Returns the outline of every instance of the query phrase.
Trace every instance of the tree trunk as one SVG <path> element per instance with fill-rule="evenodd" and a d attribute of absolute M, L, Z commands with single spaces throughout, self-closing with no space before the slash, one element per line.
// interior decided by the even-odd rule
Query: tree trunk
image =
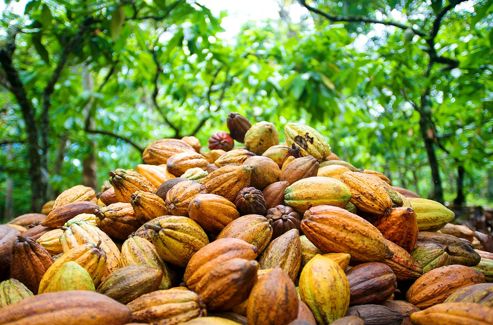
<path fill-rule="evenodd" d="M 489 200 L 493 200 L 493 170 L 488 170 L 487 175 L 487 185 L 486 198 Z"/>
<path fill-rule="evenodd" d="M 444 202 L 442 185 L 438 162 L 434 145 L 434 140 L 433 129 L 429 122 L 427 122 L 431 120 L 431 116 L 427 113 L 425 108 L 422 106 L 420 113 L 420 118 L 419 122 L 421 134 L 423 139 L 428 159 L 429 166 L 431 171 L 432 187 L 432 191 L 429 196 L 432 199 L 441 203 Z"/>
<path fill-rule="evenodd" d="M 414 186 L 414 190 L 419 196 L 420 191 L 419 186 L 419 180 L 418 173 L 416 169 L 413 169 L 412 171 Z"/>
<path fill-rule="evenodd" d="M 456 198 L 454 200 L 454 206 L 458 207 L 462 207 L 465 203 L 464 185 L 465 169 L 463 165 L 459 163 L 457 170 L 457 178 L 456 182 L 457 192 Z"/>
<path fill-rule="evenodd" d="M 4 219 L 4 223 L 8 222 L 9 220 L 13 219 L 14 215 L 14 211 L 13 206 L 14 208 L 13 199 L 13 190 L 14 186 L 13 177 L 12 179 L 8 173 L 7 175 L 5 188 L 5 202 Z M 7 154 L 7 159 L 9 160 L 13 159 L 12 149 L 10 145 L 6 148 Z"/>
<path fill-rule="evenodd" d="M 98 186 L 97 181 L 97 174 L 96 172 L 97 168 L 96 145 L 95 141 L 88 137 L 87 142 L 88 153 L 83 160 L 83 185 L 88 186 L 96 190 L 97 190 Z M 95 101 L 94 98 L 91 98 L 84 109 L 86 116 L 85 127 L 90 129 L 94 129 L 95 125 L 94 120 L 92 115 L 94 110 Z M 84 88 L 85 90 L 91 92 L 94 90 L 94 81 L 87 67 L 83 66 Z"/>
<path fill-rule="evenodd" d="M 54 163 L 53 174 L 56 175 L 60 175 L 62 172 L 63 164 L 65 156 L 65 151 L 67 146 L 68 140 L 68 133 L 64 133 L 60 139 L 59 146 L 58 146 L 56 158 Z M 58 196 L 61 192 L 59 188 L 58 188 L 53 191 L 52 192 L 50 198 L 54 198 Z"/>

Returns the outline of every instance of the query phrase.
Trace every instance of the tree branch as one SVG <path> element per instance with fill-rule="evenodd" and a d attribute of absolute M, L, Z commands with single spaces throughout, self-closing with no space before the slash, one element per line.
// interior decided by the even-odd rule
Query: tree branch
<path fill-rule="evenodd" d="M 97 134 L 109 136 L 123 141 L 129 144 L 137 150 L 142 153 L 144 150 L 143 148 L 134 142 L 130 139 L 124 136 L 119 135 L 109 131 L 104 130 L 86 129 L 85 130 L 86 132 L 94 134 Z"/>
<path fill-rule="evenodd" d="M 0 140 L 0 146 L 3 146 L 13 144 L 22 144 L 26 143 L 26 140 L 24 139 L 6 139 L 4 140 Z"/>
<path fill-rule="evenodd" d="M 332 22 L 343 22 L 358 23 L 379 24 L 396 27 L 405 30 L 411 30 L 413 33 L 422 37 L 426 37 L 425 33 L 411 26 L 389 20 L 379 20 L 366 17 L 356 16 L 337 16 L 331 15 L 307 4 L 305 0 L 299 0 L 299 3 L 308 10 L 321 16 Z"/>
<path fill-rule="evenodd" d="M 134 13 L 132 17 L 128 18 L 128 20 L 132 20 L 139 21 L 148 20 L 161 21 L 165 19 L 170 15 L 171 11 L 175 9 L 180 3 L 184 3 L 187 1 L 181 0 L 177 0 L 166 8 L 166 10 L 164 14 L 159 16 L 155 15 L 138 16 L 138 12 L 134 4 L 133 7 Z"/>
<path fill-rule="evenodd" d="M 177 138 L 180 136 L 180 129 L 175 125 L 169 119 L 165 113 L 160 106 L 157 99 L 159 92 L 159 85 L 158 87 L 159 80 L 162 70 L 162 68 L 158 58 L 157 53 L 154 47 L 158 40 L 161 34 L 160 33 L 156 39 L 155 43 L 150 50 L 152 57 L 156 67 L 154 76 L 153 81 L 154 86 L 152 96 L 152 100 L 155 110 L 160 114 L 164 121 L 174 132 L 174 137 Z"/>

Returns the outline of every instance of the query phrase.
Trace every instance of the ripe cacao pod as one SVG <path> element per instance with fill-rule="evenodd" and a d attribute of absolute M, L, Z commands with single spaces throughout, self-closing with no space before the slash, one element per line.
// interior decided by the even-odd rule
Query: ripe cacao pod
<path fill-rule="evenodd" d="M 205 169 L 209 163 L 204 156 L 194 151 L 188 151 L 186 152 L 179 153 L 170 157 L 167 161 L 167 170 L 172 174 L 176 176 L 180 176 L 188 170 L 192 168 L 198 168 Z"/>
<path fill-rule="evenodd" d="M 214 164 L 218 167 L 223 167 L 229 165 L 234 165 L 238 166 L 243 164 L 247 159 L 255 155 L 251 152 L 245 149 L 234 149 L 223 154 L 214 161 Z"/>
<path fill-rule="evenodd" d="M 256 214 L 265 215 L 266 211 L 265 201 L 263 195 L 262 191 L 259 190 L 254 187 L 245 187 L 239 192 L 235 199 L 234 203 L 238 209 L 238 210 L 242 215 L 251 214 Z"/>
<path fill-rule="evenodd" d="M 281 168 L 285 160 L 289 155 L 289 147 L 285 145 L 274 145 L 276 146 L 272 146 L 265 151 L 262 155 L 263 156 L 271 159 L 272 160 Z"/>
<path fill-rule="evenodd" d="M 269 209 L 281 204 L 284 204 L 284 193 L 285 189 L 290 185 L 287 181 L 278 181 L 280 182 L 275 182 L 269 185 L 263 189 L 263 193 L 264 199 L 266 203 L 266 208 Z"/>
<path fill-rule="evenodd" d="M 362 218 L 347 211 L 341 208 L 325 205 L 312 208 L 306 212 L 301 224 L 301 229 L 310 241 L 316 246 L 324 252 L 340 252 L 350 254 L 352 258 L 362 261 L 380 261 L 392 257 L 392 253 L 380 232 L 371 224 Z"/>
<path fill-rule="evenodd" d="M 145 177 L 154 187 L 158 187 L 167 180 L 175 178 L 173 174 L 169 172 L 165 164 L 161 165 L 138 164 L 135 169 L 135 171 Z"/>
<path fill-rule="evenodd" d="M 206 189 L 204 185 L 194 181 L 190 181 L 186 181 L 180 182 L 174 186 L 167 192 L 165 201 L 166 209 L 170 214 L 180 216 L 187 216 L 190 203 L 197 194 L 205 193 Z"/>
<path fill-rule="evenodd" d="M 45 219 L 46 221 L 47 215 L 39 213 L 28 213 L 19 216 L 8 222 L 8 224 L 21 226 L 26 227 L 34 223 L 43 223 Z"/>
<path fill-rule="evenodd" d="M 125 240 L 129 235 L 140 227 L 141 223 L 140 219 L 135 214 L 131 204 L 119 202 L 98 209 L 96 214 L 98 218 L 97 224 L 99 228 L 112 238 L 120 240 Z"/>
<path fill-rule="evenodd" d="M 444 302 L 460 302 L 477 303 L 489 307 L 493 307 L 493 283 L 481 283 L 467 286 L 459 289 L 452 293 Z"/>
<path fill-rule="evenodd" d="M 404 317 L 400 313 L 389 308 L 385 306 L 373 304 L 362 305 L 354 306 L 350 307 L 348 311 L 348 315 L 355 316 L 359 317 L 364 320 L 364 325 L 401 325 L 402 321 Z"/>
<path fill-rule="evenodd" d="M 166 164 L 168 159 L 175 154 L 183 152 L 190 151 L 195 152 L 194 148 L 184 141 L 176 139 L 162 139 L 153 142 L 146 147 L 143 153 L 143 161 L 147 164 L 155 165 Z"/>
<path fill-rule="evenodd" d="M 151 220 L 160 216 L 168 214 L 164 200 L 156 194 L 148 192 L 141 191 L 137 191 L 131 195 L 131 205 L 136 217 L 142 220 L 147 221 Z"/>
<path fill-rule="evenodd" d="M 393 208 L 390 212 L 390 214 L 384 216 L 378 220 L 376 226 L 385 238 L 395 243 L 410 252 L 412 251 L 416 243 L 418 233 L 418 229 L 416 215 L 411 208 L 398 207 L 400 208 Z"/>
<path fill-rule="evenodd" d="M 317 176 L 317 172 L 319 167 L 319 164 L 317 160 L 311 156 L 296 158 L 283 169 L 280 175 L 280 181 L 287 181 L 290 185 L 301 179 L 310 177 Z"/>
<path fill-rule="evenodd" d="M 298 123 L 287 123 L 284 130 L 285 134 L 286 142 L 289 147 L 293 146 L 298 149 L 302 156 L 306 156 L 311 155 L 320 162 L 326 159 L 331 153 L 330 147 L 323 136 L 317 131 L 309 126 Z"/>
<path fill-rule="evenodd" d="M 347 273 L 347 277 L 350 287 L 350 305 L 371 304 L 373 303 L 378 304 L 383 302 L 392 296 L 397 286 L 396 277 L 391 268 L 383 263 L 374 262 L 360 264 L 354 267 Z"/>
<path fill-rule="evenodd" d="M 319 254 L 323 254 L 323 252 L 318 249 L 305 235 L 301 236 L 300 237 L 301 246 L 302 262 L 302 266 L 306 265 L 310 259 L 311 260 L 315 255 Z"/>
<path fill-rule="evenodd" d="M 441 228 L 447 223 L 452 221 L 455 215 L 453 211 L 450 210 L 438 202 L 432 200 L 420 198 L 408 198 L 409 203 L 411 208 L 415 211 L 417 218 L 418 227 L 420 231 L 432 230 L 436 230 Z"/>
<path fill-rule="evenodd" d="M 224 132 L 217 132 L 210 137 L 208 141 L 208 147 L 210 150 L 219 149 L 226 151 L 233 149 L 234 145 L 234 141 L 233 139 L 228 133 Z"/>
<path fill-rule="evenodd" d="M 237 211 L 236 206 L 225 198 L 221 196 L 213 194 L 197 194 L 190 203 L 188 213 L 189 217 L 195 221 L 205 230 L 209 232 L 216 233 L 220 231 L 231 222 L 240 216 L 240 213 Z"/>
<path fill-rule="evenodd" d="M 83 201 L 87 201 L 96 202 L 96 195 L 95 191 L 91 188 L 86 186 L 81 185 L 77 185 L 62 192 L 56 199 L 53 205 L 52 209 L 55 209 L 64 205 L 69 204 L 75 202 Z"/>
<path fill-rule="evenodd" d="M 420 263 L 413 258 L 406 250 L 396 244 L 392 242 L 387 240 L 386 242 L 393 255 L 392 257 L 384 260 L 382 262 L 389 266 L 395 274 L 398 280 L 404 280 L 415 279 L 421 276 L 423 272 L 423 269 Z"/>
<path fill-rule="evenodd" d="M 453 325 L 457 324 L 484 325 L 493 324 L 493 309 L 479 304 L 460 302 L 454 303 L 445 303 L 439 304 L 418 312 L 411 314 L 411 319 L 414 325 L 431 325 L 448 324 Z"/>
<path fill-rule="evenodd" d="M 166 181 L 159 186 L 155 193 L 157 195 L 165 202 L 166 198 L 167 193 L 172 187 L 180 182 L 189 180 L 187 178 L 177 177 L 179 178 L 174 178 L 167 181 Z"/>
<path fill-rule="evenodd" d="M 245 142 L 244 141 L 245 135 L 250 128 L 251 124 L 248 119 L 238 113 L 229 113 L 227 120 L 227 126 L 233 139 L 241 143 Z"/>
<path fill-rule="evenodd" d="M 21 233 L 15 229 L 5 225 L 0 225 L 0 280 L 9 278 L 10 274 L 10 268 L 12 257 L 12 253 L 13 247 L 17 237 Z"/>
<path fill-rule="evenodd" d="M 300 226 L 301 218 L 299 214 L 292 208 L 288 206 L 279 205 L 275 207 L 268 210 L 266 216 L 270 223 L 273 229 L 273 238 L 276 238 L 288 231 L 292 229 L 300 230 Z"/>
<path fill-rule="evenodd" d="M 259 261 L 261 269 L 267 269 L 277 267 L 279 267 L 288 274 L 293 281 L 295 281 L 299 272 L 301 264 L 301 245 L 299 233 L 298 229 L 292 229 L 272 241 L 262 254 Z"/>
<path fill-rule="evenodd" d="M 14 304 L 28 297 L 33 296 L 33 293 L 21 282 L 12 278 L 7 280 L 0 282 L 0 309 L 8 305 Z"/>
<path fill-rule="evenodd" d="M 199 139 L 194 136 L 186 136 L 181 138 L 181 140 L 185 142 L 191 146 L 192 147 L 193 147 L 196 152 L 200 153 L 201 148 L 201 144 L 199 140 Z"/>
<path fill-rule="evenodd" d="M 278 166 L 274 161 L 269 158 L 261 156 L 254 156 L 249 158 L 244 162 L 243 166 L 250 166 L 252 169 L 251 177 L 250 181 L 250 185 L 260 190 L 273 183 L 278 181 L 281 172 Z"/>
<path fill-rule="evenodd" d="M 263 121 L 255 124 L 249 128 L 245 135 L 244 142 L 247 149 L 252 152 L 256 154 L 261 155 L 270 147 L 279 144 L 278 134 L 274 124 L 267 122 Z"/>
<path fill-rule="evenodd" d="M 252 167 L 246 166 L 233 166 L 227 165 L 216 170 L 210 173 L 204 178 L 202 179 L 201 183 L 205 186 L 207 193 L 220 195 L 231 201 L 235 199 L 239 191 L 243 188 L 249 186 L 252 172 Z"/>
<path fill-rule="evenodd" d="M 91 276 L 88 271 L 75 262 L 73 261 L 68 261 L 61 266 L 56 272 L 47 274 L 51 277 L 49 278 L 43 277 L 42 281 L 48 285 L 43 287 L 43 291 L 39 291 L 40 295 L 42 293 L 63 291 L 80 290 L 84 290 L 95 291 L 95 287 Z"/>
<path fill-rule="evenodd" d="M 66 204 L 54 209 L 49 213 L 42 225 L 46 227 L 55 228 L 63 226 L 66 222 L 80 214 L 87 213 L 92 214 L 96 212 L 98 208 L 97 204 L 93 202 L 87 201 L 79 201 L 72 203 Z"/>
<path fill-rule="evenodd" d="M 110 173 L 110 182 L 114 188 L 116 197 L 118 201 L 128 203 L 131 201 L 131 195 L 135 192 L 139 190 L 150 192 L 154 192 L 156 188 L 143 176 L 135 171 L 131 170 L 117 169 Z"/>

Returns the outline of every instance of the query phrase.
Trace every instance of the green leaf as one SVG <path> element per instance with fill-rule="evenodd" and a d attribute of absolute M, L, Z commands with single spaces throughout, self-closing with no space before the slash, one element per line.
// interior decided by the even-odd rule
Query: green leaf
<path fill-rule="evenodd" d="M 483 18 L 490 13 L 490 8 L 491 8 L 493 4 L 493 0 L 487 0 L 487 1 L 483 3 L 479 2 L 475 8 L 476 15 L 472 18 L 472 23 L 473 27 Z"/>
<path fill-rule="evenodd" d="M 49 54 L 45 46 L 42 44 L 41 39 L 41 33 L 37 33 L 33 35 L 31 39 L 36 51 L 40 56 L 42 59 L 46 64 L 50 64 Z"/>
<path fill-rule="evenodd" d="M 122 30 L 123 25 L 125 18 L 124 11 L 122 6 L 119 6 L 113 13 L 111 18 L 111 22 L 110 29 L 112 39 L 115 40 L 120 34 Z"/>
<path fill-rule="evenodd" d="M 493 49 L 493 29 L 492 30 L 491 29 L 489 33 L 489 37 L 490 47 L 492 47 Z"/>
<path fill-rule="evenodd" d="M 30 14 L 30 12 L 38 7 L 39 3 L 39 1 L 37 0 L 32 0 L 27 3 L 24 10 L 24 14 L 26 15 Z"/>
<path fill-rule="evenodd" d="M 305 85 L 306 81 L 301 78 L 301 76 L 297 75 L 294 79 L 291 86 L 291 91 L 293 95 L 296 99 L 299 99 L 302 94 L 305 87 Z"/>
<path fill-rule="evenodd" d="M 47 5 L 45 3 L 42 8 L 41 16 L 40 20 L 44 28 L 46 29 L 50 27 L 51 27 L 53 18 L 51 12 L 51 11 Z"/>
<path fill-rule="evenodd" d="M 443 5 L 443 1 L 441 0 L 432 0 L 431 2 L 431 6 L 435 14 L 438 14 L 441 10 Z"/>

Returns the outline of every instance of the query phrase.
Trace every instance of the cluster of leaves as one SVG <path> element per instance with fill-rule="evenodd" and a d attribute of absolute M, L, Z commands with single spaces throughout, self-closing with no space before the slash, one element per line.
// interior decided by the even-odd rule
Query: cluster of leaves
<path fill-rule="evenodd" d="M 435 137 L 437 142 L 439 164 L 444 178 L 446 200 L 452 200 L 455 195 L 456 166 L 463 165 L 466 170 L 466 185 L 469 201 L 491 204 L 493 164 L 490 159 L 493 152 L 492 68 L 492 1 L 477 1 L 472 10 L 457 9 L 447 15 L 435 40 L 439 54 L 456 58 L 461 64 L 451 70 L 437 65 L 426 78 L 427 63 L 426 41 L 405 29 L 387 26 L 376 31 L 375 24 L 329 21 L 320 16 L 308 14 L 300 23 L 282 19 L 246 24 L 234 41 L 221 39 L 221 16 L 217 17 L 198 2 L 180 0 L 170 1 L 48 1 L 30 0 L 21 15 L 5 9 L 1 19 L 2 29 L 18 28 L 14 61 L 30 99 L 36 108 L 41 106 L 44 90 L 68 44 L 72 47 L 51 98 L 48 163 L 49 184 L 53 195 L 65 188 L 82 182 L 83 163 L 92 152 L 96 153 L 98 184 L 104 183 L 108 171 L 118 167 L 131 168 L 140 161 L 140 150 L 153 139 L 191 135 L 196 135 L 204 145 L 213 131 L 224 130 L 227 112 L 239 112 L 256 121 L 267 120 L 274 122 L 280 130 L 287 121 L 301 121 L 314 126 L 327 136 L 334 152 L 359 167 L 384 171 L 399 185 L 415 190 L 426 196 L 431 189 L 429 167 L 419 124 L 420 115 L 416 108 L 424 88 L 429 87 Z M 26 128 L 17 101 L 11 94 L 1 68 L 0 80 L 5 87 L 0 88 L 0 138 L 15 142 L 0 148 L 0 193 L 6 193 L 6 179 L 13 179 L 15 209 L 18 214 L 29 209 L 28 153 L 26 147 Z M 354 16 L 391 21 L 395 16 L 418 30 L 429 30 L 434 17 L 448 4 L 443 1 L 431 1 L 431 5 L 418 1 L 371 1 L 310 2 L 319 9 L 340 17 Z M 36 118 L 41 119 L 41 109 L 37 109 Z M 0 208 L 5 198 L 0 194 Z"/>

